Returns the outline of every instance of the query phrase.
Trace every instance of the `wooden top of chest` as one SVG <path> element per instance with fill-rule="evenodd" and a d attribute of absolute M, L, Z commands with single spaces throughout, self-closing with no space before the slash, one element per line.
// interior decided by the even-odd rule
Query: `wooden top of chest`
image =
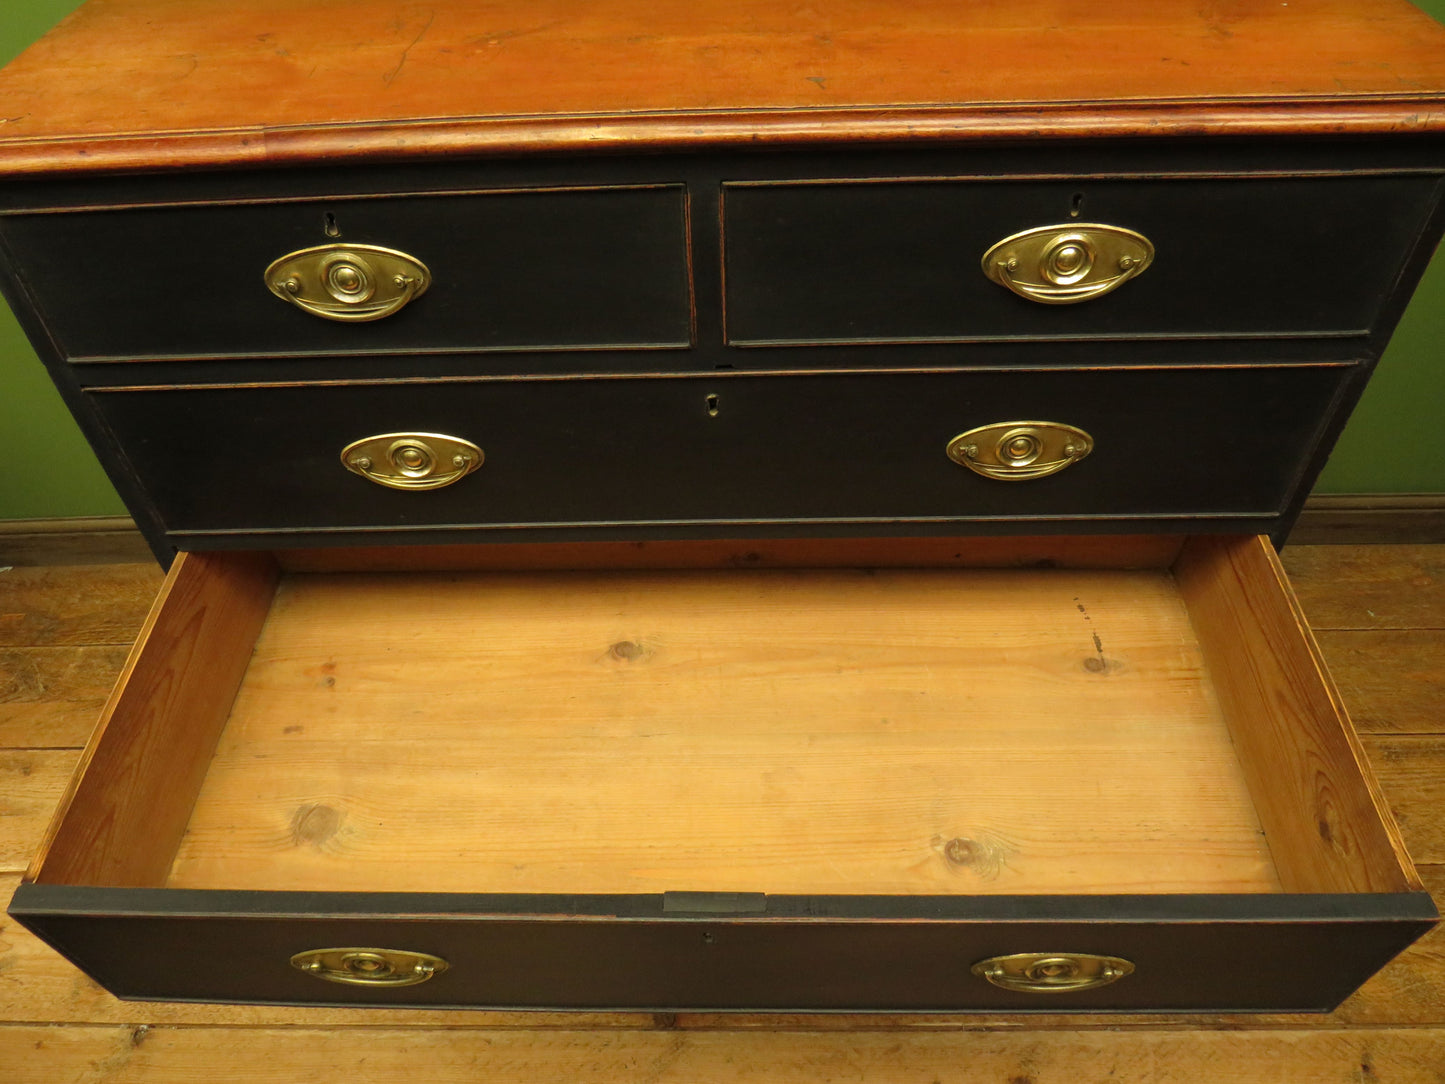
<path fill-rule="evenodd" d="M 0 74 L 0 173 L 17 174 L 253 165 L 459 153 L 486 154 L 829 142 L 1216 134 L 1440 132 L 1445 129 L 1445 28 L 1402 0 L 815 0 L 92 0 Z"/>

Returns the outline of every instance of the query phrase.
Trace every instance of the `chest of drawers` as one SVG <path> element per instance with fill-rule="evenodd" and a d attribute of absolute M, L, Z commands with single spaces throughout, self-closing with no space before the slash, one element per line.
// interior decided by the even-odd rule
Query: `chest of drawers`
<path fill-rule="evenodd" d="M 0 231 L 6 293 L 170 577 L 11 912 L 120 996 L 362 1005 L 863 1010 L 1327 1010 L 1436 920 L 1274 555 L 1441 233 L 1445 33 L 1403 3 L 1184 4 L 932 4 L 835 6 L 439 3 L 425 13 L 359 0 L 338 36 L 329 5 L 95 0 L 0 77 Z"/>

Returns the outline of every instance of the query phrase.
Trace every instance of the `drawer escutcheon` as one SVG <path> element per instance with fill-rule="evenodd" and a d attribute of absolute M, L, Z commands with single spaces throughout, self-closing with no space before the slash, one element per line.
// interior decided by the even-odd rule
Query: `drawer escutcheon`
<path fill-rule="evenodd" d="M 1037 421 L 1011 421 L 977 427 L 952 438 L 945 451 L 951 460 L 989 478 L 1008 481 L 1022 481 L 1040 478 L 1056 473 L 1090 454 L 1094 446 L 1093 438 L 1081 429 L 1062 423 Z"/>
<path fill-rule="evenodd" d="M 1077 953 L 1024 953 L 985 959 L 971 966 L 972 973 L 1003 989 L 1029 993 L 1078 992 L 1110 984 L 1132 973 L 1135 965 L 1123 958 Z"/>
<path fill-rule="evenodd" d="M 341 461 L 347 469 L 379 485 L 402 490 L 432 490 L 452 484 L 481 466 L 485 458 L 483 450 L 475 444 L 462 438 L 434 433 L 387 433 L 363 438 L 348 445 L 341 451 Z"/>
<path fill-rule="evenodd" d="M 984 275 L 1027 300 L 1054 305 L 1073 304 L 1105 295 L 1144 271 L 1154 259 L 1154 246 L 1145 236 L 1126 228 L 1102 224 L 1070 224 L 1039 227 L 1011 235 L 990 247 L 981 260 Z"/>
<path fill-rule="evenodd" d="M 405 950 L 345 947 L 308 950 L 294 955 L 290 961 L 292 966 L 306 973 L 328 981 L 352 985 L 395 987 L 413 985 L 426 981 L 448 969 L 448 963 L 442 958 L 429 954 Z"/>
<path fill-rule="evenodd" d="M 353 244 L 331 244 L 293 252 L 273 262 L 263 274 L 270 292 L 307 312 L 329 320 L 345 322 L 368 322 L 391 316 L 427 290 L 432 279 L 429 270 L 422 262 L 404 252 L 377 246 Z"/>

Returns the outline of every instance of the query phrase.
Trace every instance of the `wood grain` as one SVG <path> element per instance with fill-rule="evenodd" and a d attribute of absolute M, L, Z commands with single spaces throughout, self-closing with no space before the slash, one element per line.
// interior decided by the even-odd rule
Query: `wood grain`
<path fill-rule="evenodd" d="M 1445 734 L 1445 630 L 1406 629 L 1382 631 L 1360 630 L 1330 630 L 1317 633 L 1320 647 L 1358 730 L 1362 733 Z"/>
<path fill-rule="evenodd" d="M 1431 736 L 1373 736 L 1365 739 L 1365 746 L 1398 818 L 1411 854 L 1418 862 L 1445 863 L 1445 818 L 1440 815 L 1439 808 L 1445 801 L 1445 738 Z"/>
<path fill-rule="evenodd" d="M 1386 629 L 1445 630 L 1445 547 L 1422 545 L 1365 545 L 1286 548 L 1281 556 L 1305 613 L 1316 630 L 1355 629 Z"/>
<path fill-rule="evenodd" d="M 127 658 L 128 648 L 118 645 L 45 648 L 0 648 L 0 748 L 19 747 L 83 747 Z"/>
<path fill-rule="evenodd" d="M 159 885 L 191 809 L 195 795 L 268 607 L 278 570 L 266 555 L 194 555 L 178 557 L 148 618 L 29 872 L 33 878 L 74 884 Z"/>
<path fill-rule="evenodd" d="M 350 888 L 518 892 L 762 891 L 780 893 L 928 893 L 1270 891 L 1277 887 L 1234 753 L 1206 682 L 1186 613 L 1167 572 L 921 571 L 296 575 L 284 579 L 167 883 L 180 887 Z"/>
<path fill-rule="evenodd" d="M 130 645 L 163 581 L 163 573 L 153 565 L 124 564 L 75 567 L 9 567 L 0 572 L 0 647 L 113 644 Z"/>
<path fill-rule="evenodd" d="M 1354 731 L 1268 539 L 1199 536 L 1189 541 L 1174 570 L 1211 672 L 1285 891 L 1400 891 L 1419 886 L 1418 879 Z"/>
<path fill-rule="evenodd" d="M 392 0 L 352 0 L 340 34 L 332 5 L 299 5 L 286 0 L 94 0 L 20 57 L 0 79 L 0 141 L 9 173 L 276 163 L 305 159 L 809 142 L 1222 133 L 1436 131 L 1445 126 L 1445 31 L 1402 0 L 1304 0 L 1200 5 L 1192 0 L 973 0 L 962 20 L 953 0 L 914 0 L 904 18 L 888 0 L 838 0 L 821 7 L 748 0 L 661 4 L 648 0 L 437 1 L 403 6 Z"/>
<path fill-rule="evenodd" d="M 64 792 L 79 756 L 78 750 L 0 749 L 0 873 L 18 872 L 24 870 L 39 845 L 59 799 Z"/>
<path fill-rule="evenodd" d="M 878 1032 L 531 1032 L 383 1027 L 361 1031 L 147 1027 L 16 1027 L 0 1029 L 0 1064 L 12 1066 L 14 1084 L 41 1084 L 80 1079 L 106 1084 L 186 1082 L 211 1078 L 222 1072 L 232 1081 L 338 1084 L 422 1074 L 435 1083 L 485 1080 L 497 1084 L 566 1080 L 583 1084 L 639 1080 L 657 1084 L 806 1084 L 837 1080 L 899 1084 L 961 1084 L 974 1081 L 1009 1081 L 1013 1084 L 1078 1084 L 1082 1080 L 1184 1084 L 1226 1079 L 1239 1084 L 1360 1084 L 1423 1084 L 1445 1080 L 1445 1033 L 1415 1029 L 1362 1029 L 1351 1031 L 1055 1031 L 1043 1036 L 1026 1031 Z"/>

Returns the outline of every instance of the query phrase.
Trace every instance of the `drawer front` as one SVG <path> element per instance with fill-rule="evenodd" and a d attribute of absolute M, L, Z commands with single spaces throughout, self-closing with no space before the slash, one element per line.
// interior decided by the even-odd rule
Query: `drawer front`
<path fill-rule="evenodd" d="M 1428 175 L 1342 178 L 971 181 L 726 185 L 724 204 L 727 338 L 733 345 L 826 342 L 977 340 L 999 337 L 1086 338 L 1363 334 L 1371 328 L 1429 214 L 1438 182 Z M 1057 226 L 1035 240 L 1035 248 L 1095 223 L 1140 233 L 1154 248 L 1152 264 L 1109 291 L 1072 303 L 1046 303 L 1023 296 L 986 277 L 980 261 L 996 244 L 1020 232 Z M 1105 239 L 1087 281 L 1103 281 L 1105 261 L 1120 257 Z M 1015 280 L 1038 279 L 1034 250 L 1022 250 Z M 1060 269 L 1077 271 L 1066 253 Z"/>
<path fill-rule="evenodd" d="M 11 912 L 119 997 L 310 1004 L 586 1009 L 904 1011 L 1318 1011 L 1332 1009 L 1367 976 L 1431 926 L 1434 910 L 1425 894 L 1315 896 L 890 898 L 770 899 L 769 910 L 817 911 L 811 920 L 660 919 L 655 899 L 640 897 L 499 897 L 108 889 L 23 885 Z M 1002 989 L 971 971 L 982 959 L 1038 951 L 1118 956 L 1135 968 L 1112 983 L 1078 991 Z M 413 986 L 327 982 L 288 965 L 293 956 L 321 947 L 399 948 L 445 960 L 446 969 Z M 559 905 L 609 911 L 591 918 L 553 910 Z M 857 912 L 852 921 L 822 917 L 838 909 Z"/>
<path fill-rule="evenodd" d="M 684 189 L 676 186 L 506 192 L 197 206 L 18 215 L 0 220 L 5 245 L 63 355 L 73 358 L 526 349 L 649 346 L 687 347 L 692 334 Z M 269 290 L 265 273 L 274 262 L 294 252 L 336 246 L 376 246 L 410 256 L 430 274 L 427 288 L 390 315 L 367 321 L 339 321 L 305 311 Z M 382 280 L 393 272 L 362 249 Z M 322 292 L 314 282 L 302 295 Z M 383 280 L 377 298 L 392 288 Z"/>
<path fill-rule="evenodd" d="M 1322 365 L 1248 368 L 755 376 L 626 379 L 406 382 L 328 386 L 181 388 L 90 393 L 171 531 L 405 528 L 432 525 L 576 525 L 804 522 L 926 522 L 1280 514 L 1351 367 Z M 1059 423 L 1081 431 L 1094 442 L 1090 454 L 1045 477 L 1001 480 L 978 473 L 948 456 L 949 443 L 969 430 L 1001 425 L 985 443 L 1021 423 Z M 484 458 L 479 468 L 443 487 L 419 491 L 390 488 L 344 466 L 341 452 L 367 437 L 406 433 L 439 435 L 473 443 Z M 427 436 L 448 462 L 457 447 Z M 385 458 L 373 443 L 347 453 Z"/>

